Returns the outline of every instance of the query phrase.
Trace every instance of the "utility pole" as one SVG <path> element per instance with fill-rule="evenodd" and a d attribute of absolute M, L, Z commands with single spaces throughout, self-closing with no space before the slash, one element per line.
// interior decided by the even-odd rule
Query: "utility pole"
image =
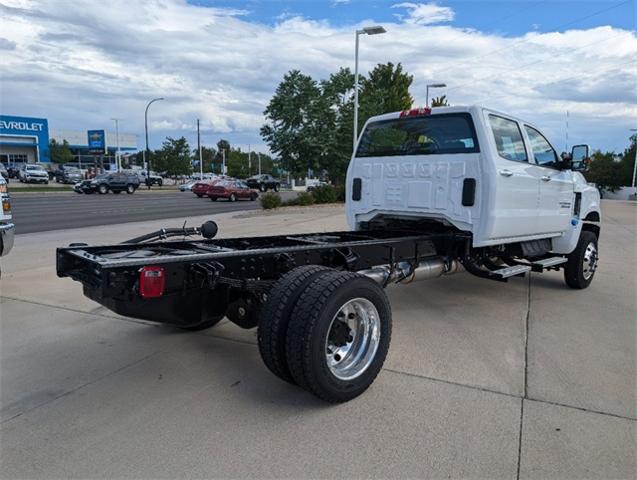
<path fill-rule="evenodd" d="M 226 167 L 225 151 L 225 147 L 223 150 L 222 148 L 222 175 L 225 175 Z"/>
<path fill-rule="evenodd" d="M 251 146 L 252 145 L 248 144 L 248 177 L 251 176 Z"/>
<path fill-rule="evenodd" d="M 261 163 L 260 154 L 261 153 L 257 152 L 258 160 L 258 174 L 261 175 Z"/>
<path fill-rule="evenodd" d="M 199 154 L 200 174 L 200 181 L 203 181 L 203 167 L 202 152 L 202 148 L 200 138 L 200 121 L 201 120 L 197 119 L 197 134 L 198 150 Z"/>
<path fill-rule="evenodd" d="M 121 169 L 120 160 L 120 149 L 119 130 L 118 123 L 120 119 L 116 118 L 112 118 L 112 119 L 115 123 L 116 133 L 116 158 L 117 170 L 119 173 Z"/>

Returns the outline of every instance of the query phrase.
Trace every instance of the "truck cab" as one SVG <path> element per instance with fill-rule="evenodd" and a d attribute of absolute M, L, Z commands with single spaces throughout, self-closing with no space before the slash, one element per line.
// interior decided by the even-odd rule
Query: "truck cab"
<path fill-rule="evenodd" d="M 347 217 L 350 227 L 355 230 L 379 228 L 391 223 L 433 222 L 440 227 L 471 233 L 473 248 L 525 243 L 542 240 L 546 250 L 558 254 L 570 254 L 576 246 L 583 227 L 591 229 L 599 236 L 599 225 L 585 226 L 585 222 L 601 220 L 600 199 L 597 189 L 588 185 L 579 170 L 584 168 L 589 148 L 585 145 L 576 145 L 570 155 L 558 155 L 557 150 L 536 125 L 507 114 L 479 106 L 424 108 L 372 117 L 367 121 L 348 169 Z"/>

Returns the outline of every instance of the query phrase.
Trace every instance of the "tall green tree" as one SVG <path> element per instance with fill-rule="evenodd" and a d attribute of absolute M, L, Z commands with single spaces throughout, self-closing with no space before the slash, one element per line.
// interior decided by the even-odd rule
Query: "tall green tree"
<path fill-rule="evenodd" d="M 51 139 L 49 145 L 50 156 L 53 163 L 62 164 L 74 161 L 74 156 L 71 151 L 68 142 L 64 139 L 62 143 L 57 142 L 55 139 Z"/>
<path fill-rule="evenodd" d="M 201 156 L 203 160 L 203 172 L 206 173 L 214 172 L 214 163 L 217 153 L 217 151 L 213 148 L 202 146 L 201 148 L 202 152 Z M 196 166 L 195 170 L 199 172 L 199 151 L 197 148 L 193 148 L 192 153 L 192 164 Z"/>
<path fill-rule="evenodd" d="M 169 137 L 163 142 L 162 147 L 151 159 L 153 168 L 157 171 L 162 172 L 169 176 L 186 175 L 192 173 L 192 165 L 191 160 L 190 147 L 185 137 L 176 139 Z"/>
<path fill-rule="evenodd" d="M 368 78 L 361 79 L 361 88 L 359 96 L 359 132 L 369 117 L 386 113 L 410 109 L 413 103 L 413 98 L 408 90 L 413 82 L 413 76 L 403 71 L 402 65 L 390 63 L 384 64 L 379 64 L 370 72 Z"/>
<path fill-rule="evenodd" d="M 594 183 L 600 188 L 613 192 L 619 189 L 622 185 L 620 163 L 615 161 L 615 156 L 614 152 L 607 152 L 603 153 L 598 150 L 591 155 L 591 161 L 584 175 L 588 182 Z"/>
<path fill-rule="evenodd" d="M 321 133 L 326 131 L 325 104 L 321 98 L 321 90 L 315 80 L 297 70 L 292 70 L 285 75 L 283 80 L 277 88 L 265 111 L 266 123 L 261 129 L 261 135 L 269 146 L 271 151 L 279 156 L 283 167 L 295 175 L 302 175 L 310 168 L 317 169 L 322 148 L 321 141 Z"/>
<path fill-rule="evenodd" d="M 630 138 L 630 144 L 628 148 L 623 152 L 622 159 L 620 163 L 620 170 L 621 182 L 623 186 L 631 186 L 636 158 L 637 146 L 637 134 L 633 134 Z"/>

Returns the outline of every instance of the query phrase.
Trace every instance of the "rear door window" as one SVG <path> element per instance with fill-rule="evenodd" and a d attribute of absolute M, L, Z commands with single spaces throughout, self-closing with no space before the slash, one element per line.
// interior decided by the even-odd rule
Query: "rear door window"
<path fill-rule="evenodd" d="M 445 154 L 472 153 L 480 152 L 472 119 L 469 113 L 459 113 L 457 114 L 445 114 L 393 119 L 375 122 L 368 124 L 362 136 L 355 157 L 368 157 L 391 156 Z"/>
<path fill-rule="evenodd" d="M 517 122 L 497 115 L 489 114 L 489 120 L 499 156 L 508 160 L 522 162 L 529 162 L 520 128 Z"/>

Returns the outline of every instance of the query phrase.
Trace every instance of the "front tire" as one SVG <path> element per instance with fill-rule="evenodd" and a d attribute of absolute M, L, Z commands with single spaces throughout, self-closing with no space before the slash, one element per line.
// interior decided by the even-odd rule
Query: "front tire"
<path fill-rule="evenodd" d="M 135 188 L 132 184 L 128 184 L 126 188 L 126 193 L 129 194 L 133 194 L 135 192 Z"/>
<path fill-rule="evenodd" d="M 108 188 L 106 185 L 102 184 L 103 185 L 99 185 L 98 189 L 98 193 L 103 195 L 108 193 Z"/>
<path fill-rule="evenodd" d="M 289 369 L 296 383 L 323 400 L 330 402 L 343 402 L 351 400 L 361 394 L 372 384 L 382 367 L 388 351 L 391 335 L 391 310 L 385 291 L 372 280 L 357 273 L 330 272 L 313 280 L 302 293 L 291 315 L 286 342 L 286 356 Z"/>
<path fill-rule="evenodd" d="M 598 244 L 597 237 L 592 231 L 582 231 L 577 245 L 575 249 L 569 256 L 564 271 L 564 278 L 566 283 L 570 288 L 577 289 L 583 289 L 588 287 L 592 281 L 598 265 Z"/>
<path fill-rule="evenodd" d="M 259 191 L 262 192 L 266 192 L 267 190 L 266 186 L 264 184 L 260 184 L 259 187 Z"/>
<path fill-rule="evenodd" d="M 214 202 L 217 201 L 218 197 L 210 197 L 210 200 Z"/>
<path fill-rule="evenodd" d="M 235 194 L 231 194 L 229 198 L 230 203 L 231 202 L 235 202 L 236 200 L 236 196 Z"/>
<path fill-rule="evenodd" d="M 202 198 L 203 196 L 203 194 L 197 194 L 195 195 L 199 198 Z"/>
<path fill-rule="evenodd" d="M 274 186 L 274 190 L 275 192 L 279 192 L 280 188 L 279 184 L 275 184 Z"/>

